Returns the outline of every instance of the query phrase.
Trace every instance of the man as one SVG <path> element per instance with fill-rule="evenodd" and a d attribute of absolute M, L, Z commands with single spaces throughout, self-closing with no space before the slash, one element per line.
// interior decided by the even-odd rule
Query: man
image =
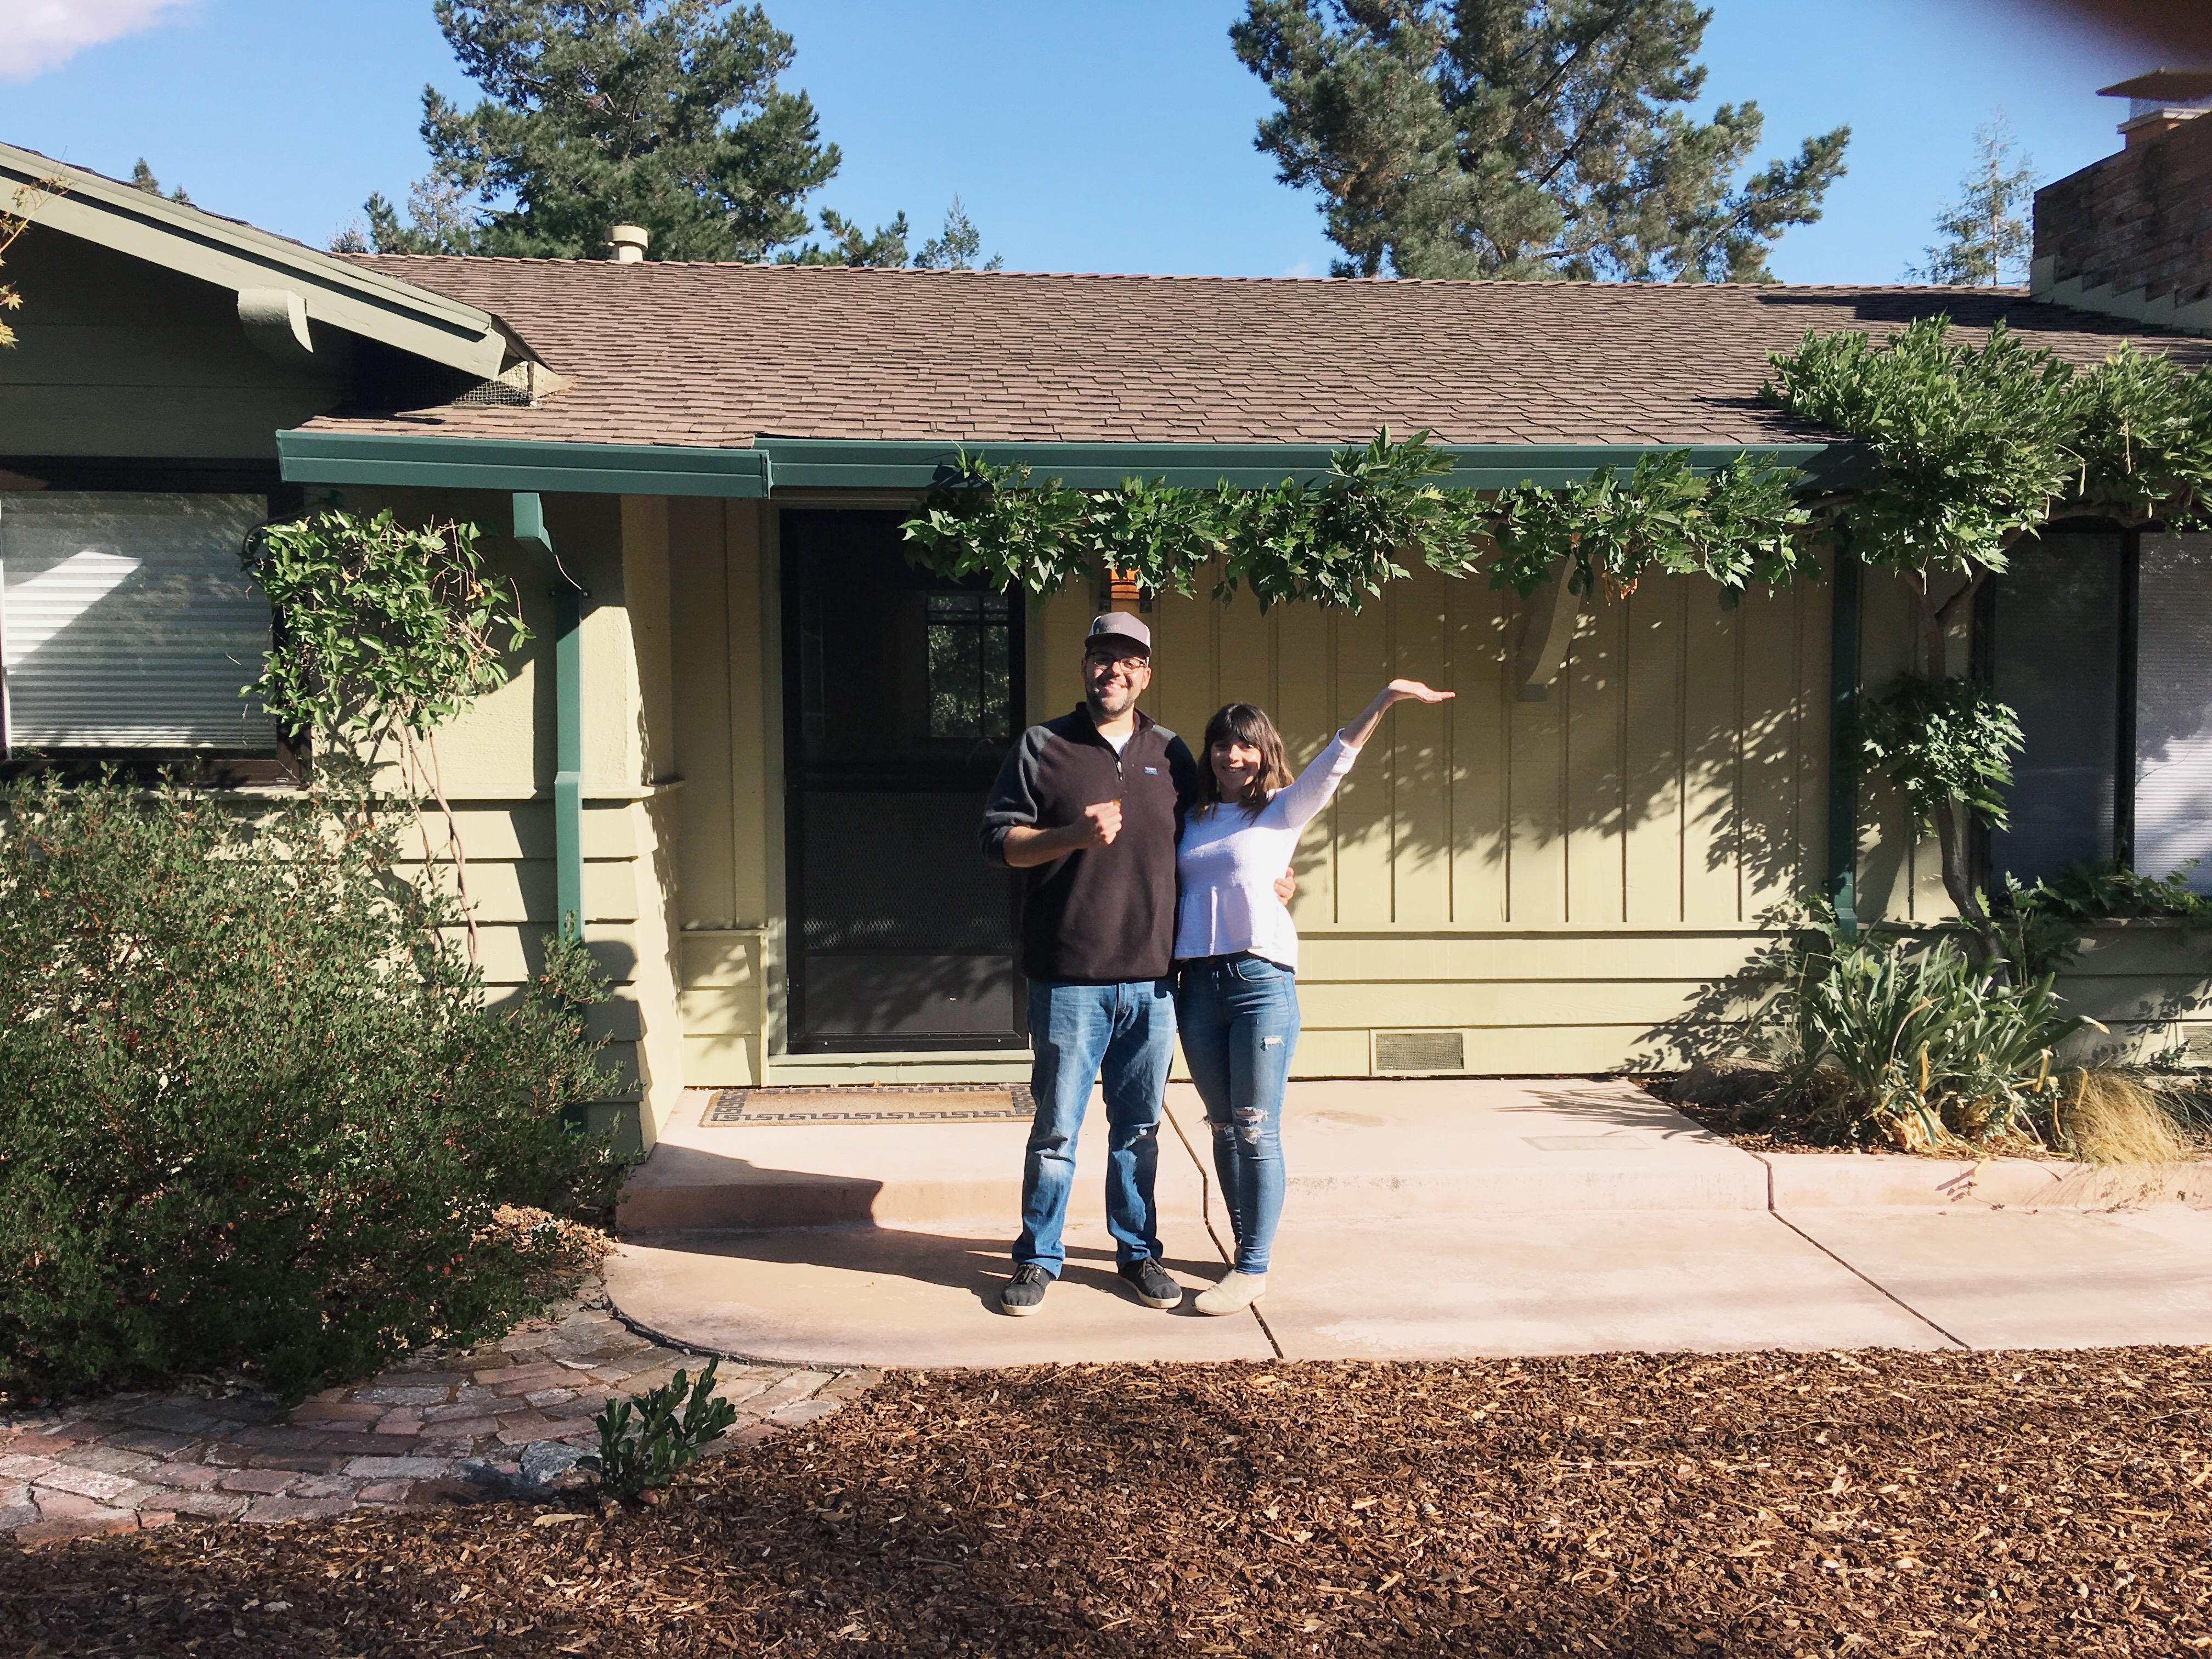
<path fill-rule="evenodd" d="M 1196 767 L 1184 741 L 1136 709 L 1152 679 L 1150 629 L 1136 617 L 1114 612 L 1096 617 L 1085 640 L 1082 667 L 1085 703 L 1070 714 L 1028 729 L 1003 764 L 984 813 L 982 842 L 988 857 L 1024 872 L 1021 967 L 1028 981 L 1036 1115 L 1024 1158 L 1021 1235 L 1012 1252 L 1016 1270 L 1000 1297 L 1002 1312 L 1018 1316 L 1036 1313 L 1064 1262 L 1062 1236 L 1079 1136 L 1093 1080 L 1102 1075 L 1109 1127 L 1106 1210 L 1121 1277 L 1148 1307 L 1176 1307 L 1182 1291 L 1162 1266 L 1154 1194 L 1159 1121 L 1175 1039 L 1171 969 L 1176 908 L 1176 842 L 1196 785 Z"/>

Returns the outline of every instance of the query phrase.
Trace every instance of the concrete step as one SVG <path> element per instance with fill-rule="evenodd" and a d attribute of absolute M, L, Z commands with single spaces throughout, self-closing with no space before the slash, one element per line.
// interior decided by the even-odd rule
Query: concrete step
<path fill-rule="evenodd" d="M 1769 1181 L 1765 1165 L 1628 1084 L 1612 1081 L 1455 1079 L 1296 1083 L 1286 1103 L 1283 1134 L 1292 1213 L 1374 1218 L 1571 1210 L 1765 1209 Z M 710 1125 L 704 1121 L 707 1091 L 695 1091 L 626 1191 L 619 1218 L 624 1231 L 743 1230 L 986 1220 L 1010 1228 L 1018 1210 L 1025 1123 L 996 1122 Z M 1212 1133 L 1193 1088 L 1170 1085 L 1162 1156 L 1194 1164 L 1212 1185 Z M 1097 1206 L 1103 1176 L 1104 1110 L 1095 1097 L 1079 1149 L 1079 1205 Z"/>
<path fill-rule="evenodd" d="M 1747 1154 L 1626 1082 L 1571 1079 L 1351 1080 L 1293 1083 L 1285 1103 L 1286 1224 L 1298 1218 L 1385 1221 L 1422 1218 L 1660 1211 L 1711 1212 L 1958 1206 L 2097 1209 L 2173 1203 L 2212 1206 L 2212 1164 L 2105 1168 L 2027 1159 L 1944 1160 L 1880 1154 Z M 1012 1232 L 1028 1125 L 1009 1121 L 718 1126 L 703 1123 L 709 1091 L 696 1091 L 629 1186 L 619 1215 L 624 1231 L 748 1231 L 864 1224 L 926 1225 L 953 1220 Z M 1170 1086 L 1161 1160 L 1194 1165 L 1205 1189 L 1200 1203 L 1214 1212 L 1212 1133 L 1190 1085 Z M 1076 1214 L 1101 1218 L 1104 1110 L 1094 1097 L 1080 1146 Z"/>

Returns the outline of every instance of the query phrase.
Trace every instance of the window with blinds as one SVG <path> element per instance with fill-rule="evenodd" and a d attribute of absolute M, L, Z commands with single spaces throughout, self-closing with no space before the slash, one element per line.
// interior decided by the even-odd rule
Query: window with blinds
<path fill-rule="evenodd" d="M 2123 541 L 2120 534 L 2053 534 L 2017 544 L 1996 586 L 1992 610 L 1991 670 L 1996 691 L 2019 715 L 2025 747 L 2014 761 L 2013 786 L 2007 793 L 2010 825 L 1990 833 L 1992 873 L 2009 872 L 2027 881 L 2050 877 L 2069 864 L 2113 857 L 2119 720 Z"/>
<path fill-rule="evenodd" d="M 2212 535 L 2142 535 L 2139 544 L 2136 718 L 2134 864 L 2138 872 L 2163 876 L 2183 869 L 2192 860 L 2203 860 L 2189 875 L 2197 892 L 2212 892 Z"/>
<path fill-rule="evenodd" d="M 255 495 L 52 491 L 0 494 L 0 735 L 8 750 L 208 750 L 245 755 L 273 753 L 277 744 L 273 720 L 240 690 L 259 675 L 272 635 L 270 603 L 242 571 L 240 555 L 246 533 L 267 518 L 266 499 Z"/>

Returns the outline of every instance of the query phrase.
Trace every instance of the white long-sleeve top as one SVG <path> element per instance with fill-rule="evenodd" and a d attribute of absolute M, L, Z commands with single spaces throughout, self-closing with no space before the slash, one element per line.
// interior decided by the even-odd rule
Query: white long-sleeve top
<path fill-rule="evenodd" d="M 1295 972 L 1299 940 L 1289 912 L 1273 891 L 1273 884 L 1289 867 L 1302 830 L 1328 802 L 1361 752 L 1339 733 L 1289 785 L 1279 790 L 1255 817 L 1233 803 L 1191 811 L 1177 848 L 1178 909 L 1174 956 L 1179 960 L 1249 951 Z"/>

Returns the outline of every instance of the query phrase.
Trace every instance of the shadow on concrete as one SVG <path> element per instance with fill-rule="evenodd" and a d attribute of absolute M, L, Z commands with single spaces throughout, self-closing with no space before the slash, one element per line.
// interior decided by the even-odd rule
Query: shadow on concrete
<path fill-rule="evenodd" d="M 940 1232 L 865 1224 L 752 1232 L 659 1231 L 626 1235 L 626 1241 L 647 1249 L 739 1262 L 873 1273 L 966 1291 L 994 1316 L 1001 1288 L 1012 1272 L 1008 1237 Z M 1117 1273 L 1115 1258 L 1109 1250 L 1070 1244 L 1059 1284 L 1125 1297 L 1137 1305 Z M 1163 1264 L 1184 1278 L 1212 1282 L 1224 1265 L 1217 1255 L 1199 1259 L 1169 1252 Z M 1173 1316 L 1200 1318 L 1188 1295 L 1180 1308 L 1162 1310 Z"/>
<path fill-rule="evenodd" d="M 1721 1139 L 1686 1118 L 1668 1104 L 1632 1085 L 1609 1080 L 1593 1079 L 1585 1083 L 1533 1081 L 1528 1085 L 1529 1099 L 1526 1104 L 1506 1103 L 1499 1109 L 1505 1112 L 1564 1111 L 1611 1127 L 1625 1128 L 1667 1139 L 1688 1139 L 1717 1141 Z"/>

